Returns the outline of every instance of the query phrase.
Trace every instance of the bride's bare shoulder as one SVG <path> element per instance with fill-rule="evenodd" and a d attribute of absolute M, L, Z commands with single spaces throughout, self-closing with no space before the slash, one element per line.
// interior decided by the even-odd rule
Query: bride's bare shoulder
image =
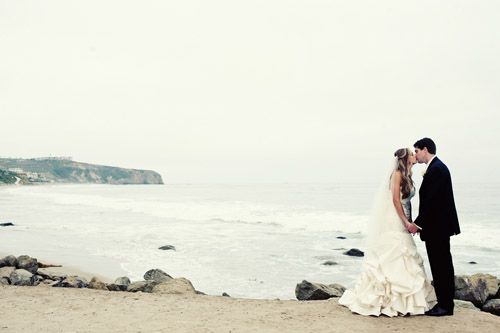
<path fill-rule="evenodd" d="M 394 173 L 394 178 L 393 176 L 394 180 L 393 178 L 394 185 L 399 185 L 401 182 L 402 178 L 402 174 L 400 170 L 396 170 Z"/>

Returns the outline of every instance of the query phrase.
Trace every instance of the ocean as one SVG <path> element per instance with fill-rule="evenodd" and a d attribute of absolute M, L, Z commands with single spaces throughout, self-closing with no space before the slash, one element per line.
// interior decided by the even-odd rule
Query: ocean
<path fill-rule="evenodd" d="M 344 256 L 345 251 L 352 248 L 364 249 L 364 233 L 378 184 L 241 184 L 91 185 L 6 186 L 0 187 L 0 222 L 13 222 L 15 226 L 0 228 L 0 253 L 19 255 L 25 254 L 43 259 L 44 263 L 72 266 L 106 278 L 111 281 L 120 276 L 127 276 L 132 280 L 142 280 L 145 271 L 157 267 L 174 277 L 184 277 L 190 280 L 197 290 L 212 295 L 220 295 L 225 292 L 234 297 L 272 299 L 295 299 L 295 286 L 303 280 L 328 284 L 335 283 L 352 286 L 362 267 L 363 258 Z M 462 232 L 451 241 L 456 274 L 489 273 L 500 277 L 500 220 L 500 206 L 493 200 L 500 188 L 500 184 L 473 184 L 459 183 L 454 185 L 455 196 Z M 426 272 L 430 275 L 424 243 L 416 236 L 417 247 L 426 264 Z M 418 194 L 412 202 L 414 215 L 418 213 Z M 159 250 L 164 245 L 173 245 L 175 250 Z M 334 261 L 336 265 L 322 265 L 327 261 Z"/>

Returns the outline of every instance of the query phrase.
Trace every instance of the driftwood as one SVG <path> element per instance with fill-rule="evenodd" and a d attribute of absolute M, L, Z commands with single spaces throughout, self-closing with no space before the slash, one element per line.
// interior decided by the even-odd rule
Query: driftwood
<path fill-rule="evenodd" d="M 38 267 L 41 268 L 57 267 L 62 267 L 62 265 L 56 265 L 48 264 L 44 264 L 40 262 L 38 262 Z"/>

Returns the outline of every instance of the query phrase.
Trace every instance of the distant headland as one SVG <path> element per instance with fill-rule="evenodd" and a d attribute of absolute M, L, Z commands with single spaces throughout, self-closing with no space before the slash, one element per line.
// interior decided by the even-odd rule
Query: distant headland
<path fill-rule="evenodd" d="M 0 185 L 9 184 L 27 185 L 32 184 L 71 183 L 106 184 L 164 184 L 161 175 L 154 171 L 146 170 L 130 169 L 76 162 L 70 157 L 43 157 L 41 158 L 22 159 L 12 158 L 0 158 Z"/>

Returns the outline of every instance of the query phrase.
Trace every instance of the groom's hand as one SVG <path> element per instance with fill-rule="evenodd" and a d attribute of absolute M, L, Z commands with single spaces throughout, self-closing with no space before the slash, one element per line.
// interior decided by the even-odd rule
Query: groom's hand
<path fill-rule="evenodd" d="M 413 222 L 409 224 L 407 228 L 408 232 L 409 232 L 413 235 L 415 235 L 419 230 L 419 229 Z"/>

